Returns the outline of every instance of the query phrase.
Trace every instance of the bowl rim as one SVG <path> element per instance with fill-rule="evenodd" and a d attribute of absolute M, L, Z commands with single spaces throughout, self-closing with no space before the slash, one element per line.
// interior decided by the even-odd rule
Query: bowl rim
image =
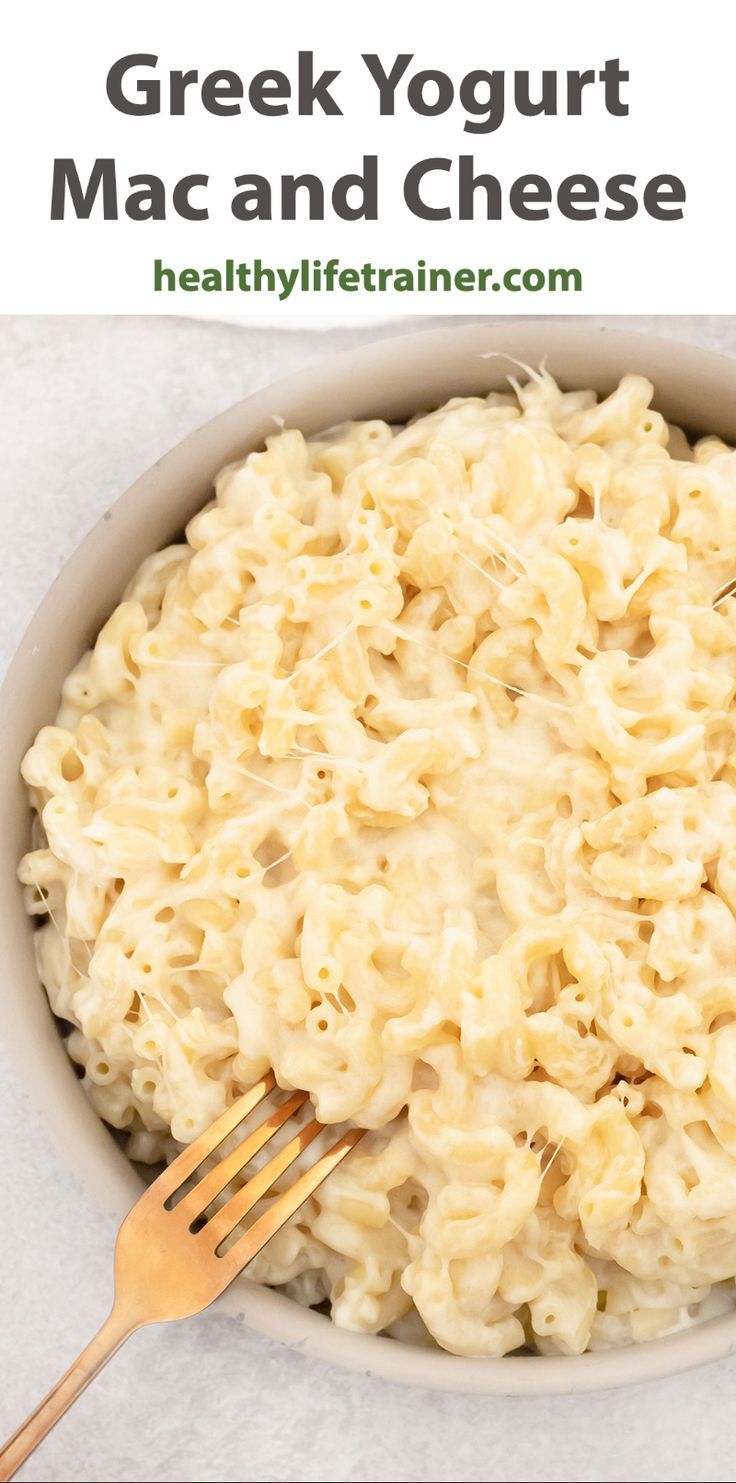
<path fill-rule="evenodd" d="M 584 320 L 540 319 L 487 322 L 481 319 L 379 339 L 332 355 L 249 395 L 185 437 L 117 498 L 63 565 L 28 626 L 0 688 L 0 799 L 19 819 L 24 795 L 16 767 L 33 733 L 27 729 L 31 687 L 55 629 L 69 615 L 74 596 L 84 591 L 89 563 L 124 550 L 125 534 L 156 526 L 149 513 L 162 490 L 183 487 L 195 465 L 196 479 L 228 462 L 235 443 L 245 451 L 260 445 L 286 407 L 293 424 L 313 433 L 325 427 L 313 410 L 328 398 L 341 406 L 343 421 L 386 391 L 389 401 L 410 376 L 414 385 L 441 385 L 445 367 L 460 367 L 460 377 L 490 389 L 500 360 L 546 357 L 552 368 L 577 361 L 592 368 L 587 384 L 612 384 L 625 369 L 646 368 L 656 382 L 660 371 L 670 386 L 665 396 L 677 413 L 692 404 L 696 428 L 719 390 L 733 401 L 735 413 L 724 415 L 731 438 L 736 442 L 736 359 L 684 343 Z M 308 1355 L 371 1376 L 439 1390 L 494 1395 L 575 1394 L 658 1379 L 736 1352 L 736 1311 L 642 1344 L 576 1356 L 466 1358 L 377 1336 L 338 1329 L 328 1318 L 303 1307 L 276 1291 L 239 1279 L 218 1301 L 218 1308 L 241 1319 L 256 1331 Z M 27 971 L 32 923 L 25 918 L 25 951 L 21 947 L 20 893 L 15 878 L 16 850 L 7 850 L 0 873 L 0 934 L 17 1011 L 4 1027 L 12 1065 L 42 1115 L 60 1154 L 95 1201 L 121 1220 L 140 1189 L 140 1180 L 79 1088 L 36 976 Z M 94 602 L 88 625 L 94 633 L 117 599 L 109 595 Z M 208 484 L 199 482 L 196 500 L 181 505 L 189 514 L 206 500 Z M 147 549 L 155 550 L 172 521 L 164 522 Z M 490 374 L 479 374 L 484 359 Z"/>

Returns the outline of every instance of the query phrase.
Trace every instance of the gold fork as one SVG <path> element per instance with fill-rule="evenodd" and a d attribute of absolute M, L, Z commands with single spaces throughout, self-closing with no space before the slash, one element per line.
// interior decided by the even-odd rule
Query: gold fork
<path fill-rule="evenodd" d="M 230 1107 L 149 1186 L 122 1223 L 115 1249 L 115 1295 L 112 1311 L 95 1338 L 0 1451 L 0 1479 L 8 1481 L 65 1412 L 130 1335 L 147 1324 L 189 1317 L 210 1305 L 317 1188 L 360 1139 L 363 1129 L 350 1129 L 224 1251 L 219 1249 L 248 1213 L 323 1129 L 316 1118 L 309 1122 L 219 1208 L 211 1209 L 212 1203 L 307 1099 L 307 1092 L 295 1091 L 172 1205 L 172 1198 L 277 1085 L 271 1072 Z"/>

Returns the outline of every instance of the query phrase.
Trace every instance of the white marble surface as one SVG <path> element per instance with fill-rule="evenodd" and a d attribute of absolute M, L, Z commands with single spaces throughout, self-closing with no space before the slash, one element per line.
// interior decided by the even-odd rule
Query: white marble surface
<path fill-rule="evenodd" d="M 531 1401 L 429 1394 L 339 1372 L 291 1353 L 213 1312 L 184 1324 L 147 1331 L 130 1342 L 21 1472 L 25 1480 L 276 1480 L 281 1483 L 315 1480 L 459 1480 L 571 1480 L 736 1480 L 736 1359 L 693 1374 L 625 1392 Z M 345 343 L 371 338 L 371 330 L 277 332 L 177 319 L 29 319 L 0 319 L 0 552 L 0 662 L 7 662 L 39 596 L 88 527 L 122 489 L 186 432 L 259 384 Z M 112 1222 L 93 1208 L 58 1155 L 0 1052 L 0 1135 L 3 1205 L 0 1250 L 0 1435 L 12 1429 L 81 1348 L 106 1312 L 111 1290 Z M 736 319 L 627 320 L 627 324 L 736 352 Z"/>

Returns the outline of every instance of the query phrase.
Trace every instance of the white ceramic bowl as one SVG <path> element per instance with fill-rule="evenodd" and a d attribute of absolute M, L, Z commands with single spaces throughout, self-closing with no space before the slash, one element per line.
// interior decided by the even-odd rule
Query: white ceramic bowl
<path fill-rule="evenodd" d="M 385 341 L 335 356 L 248 398 L 188 437 L 123 495 L 66 564 L 27 630 L 0 695 L 0 813 L 5 827 L 0 860 L 0 949 L 3 958 L 4 1030 L 16 1068 L 42 1111 L 65 1159 L 104 1207 L 122 1217 L 136 1198 L 140 1180 L 83 1095 L 39 985 L 32 948 L 32 930 L 23 908 L 14 868 L 29 842 L 30 813 L 19 775 L 20 759 L 40 726 L 55 716 L 62 680 L 101 627 L 143 558 L 178 534 L 189 517 L 207 500 L 214 475 L 223 465 L 246 454 L 275 429 L 274 416 L 311 434 L 349 418 L 378 417 L 399 421 L 455 395 L 481 394 L 500 387 L 510 369 L 508 354 L 533 364 L 543 358 L 561 385 L 609 391 L 625 371 L 649 375 L 657 389 L 656 405 L 668 418 L 694 431 L 717 432 L 736 444 L 736 361 L 674 343 L 592 325 L 547 321 L 461 325 Z M 725 1356 L 736 1350 L 736 1313 L 639 1346 L 581 1357 L 469 1359 L 336 1329 L 326 1317 L 304 1309 L 278 1293 L 241 1280 L 220 1299 L 222 1307 L 262 1333 L 333 1363 L 385 1378 L 447 1390 L 515 1395 L 578 1392 L 644 1381 Z"/>

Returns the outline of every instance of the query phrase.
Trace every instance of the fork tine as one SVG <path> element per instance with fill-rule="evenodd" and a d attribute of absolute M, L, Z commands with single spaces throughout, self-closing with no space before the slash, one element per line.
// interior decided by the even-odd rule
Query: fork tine
<path fill-rule="evenodd" d="M 208 1306 L 309 1198 L 363 1136 L 364 1129 L 354 1128 L 346 1133 L 283 1194 L 275 1196 L 270 1206 L 221 1258 L 217 1250 L 231 1232 L 235 1234 L 238 1220 L 265 1194 L 273 1192 L 273 1183 L 324 1129 L 316 1117 L 290 1140 L 196 1235 L 166 1211 L 165 1202 L 276 1085 L 272 1072 L 242 1097 L 196 1141 L 143 1193 L 121 1224 L 115 1251 L 115 1298 L 112 1312 L 97 1336 L 0 1452 L 0 1479 L 9 1479 L 130 1334 L 145 1325 L 190 1317 Z M 261 1146 L 307 1097 L 298 1090 L 243 1141 L 237 1152 L 242 1164 L 248 1146 Z M 231 1154 L 216 1169 L 217 1182 L 232 1176 Z M 212 1195 L 215 1184 L 208 1175 L 200 1184 L 200 1200 Z"/>
<path fill-rule="evenodd" d="M 275 1076 L 270 1070 L 265 1077 L 242 1096 L 170 1164 L 149 1188 L 142 1198 L 155 1193 L 156 1198 L 165 1200 L 175 1193 L 180 1187 L 196 1170 L 203 1161 L 276 1086 Z"/>
<path fill-rule="evenodd" d="M 221 1259 L 228 1273 L 228 1280 L 232 1280 L 306 1201 L 363 1136 L 365 1129 L 356 1128 L 350 1130 L 285 1192 L 273 1204 L 233 1246 Z"/>
<path fill-rule="evenodd" d="M 269 1162 L 232 1196 L 230 1200 L 213 1216 L 201 1233 L 204 1239 L 206 1233 L 207 1245 L 216 1249 L 260 1199 L 267 1194 L 275 1182 L 321 1132 L 323 1125 L 315 1118 L 297 1133 L 290 1141 L 271 1158 Z"/>
<path fill-rule="evenodd" d="M 175 1207 L 176 1214 L 190 1222 L 198 1217 L 225 1188 L 253 1157 L 275 1134 L 291 1116 L 303 1106 L 308 1096 L 307 1092 L 297 1091 L 285 1102 L 275 1109 L 233 1150 L 220 1161 Z"/>

